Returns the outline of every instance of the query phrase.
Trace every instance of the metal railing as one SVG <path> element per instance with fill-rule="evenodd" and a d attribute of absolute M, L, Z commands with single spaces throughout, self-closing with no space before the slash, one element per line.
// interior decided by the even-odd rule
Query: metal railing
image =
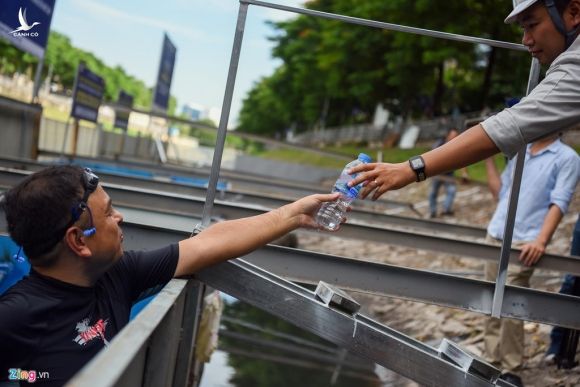
<path fill-rule="evenodd" d="M 359 314 L 349 315 L 335 310 L 317 300 L 313 293 L 239 259 L 202 270 L 196 277 L 205 283 L 291 322 L 351 351 L 421 383 L 436 386 L 483 386 L 506 385 L 493 378 L 486 380 L 445 359 L 434 348 L 394 331 Z M 511 254 L 511 237 L 523 160 L 520 156 L 517 164 L 497 284 L 432 273 L 360 262 L 348 269 L 353 262 L 340 263 L 342 269 L 321 265 L 316 281 L 331 273 L 346 269 L 335 281 L 342 286 L 419 300 L 423 299 L 443 305 L 471 310 L 499 317 L 512 317 L 579 328 L 580 304 L 576 298 L 505 285 L 505 270 Z M 101 353 L 70 382 L 71 386 L 90 384 L 95 386 L 182 385 L 190 368 L 192 338 L 199 318 L 200 291 L 186 300 L 186 282 L 174 279 L 155 300 L 112 341 L 111 348 Z M 200 228 L 210 224 L 216 195 L 217 185 L 248 6 L 253 5 L 383 29 L 523 51 L 523 45 L 398 25 L 251 0 L 241 0 L 213 162 Z M 138 240 L 140 248 L 185 238 L 189 233 L 165 229 L 145 227 L 127 222 L 125 229 L 127 244 Z M 289 253 L 293 262 L 304 252 L 267 247 L 249 255 L 267 254 L 269 260 Z M 529 90 L 537 80 L 537 62 L 533 61 Z M 360 277 L 365 283 L 348 283 L 364 271 L 368 272 Z M 293 273 L 298 277 L 307 275 L 303 269 Z M 183 328 L 185 336 L 174 335 Z M 314 254 L 305 254 L 307 259 L 314 259 Z M 375 276 L 376 281 L 368 281 L 369 275 Z M 296 278 L 305 282 L 313 279 Z M 342 234 L 349 235 L 346 227 Z M 387 230 L 381 230 L 384 238 Z M 326 255 L 322 261 L 330 261 Z"/>

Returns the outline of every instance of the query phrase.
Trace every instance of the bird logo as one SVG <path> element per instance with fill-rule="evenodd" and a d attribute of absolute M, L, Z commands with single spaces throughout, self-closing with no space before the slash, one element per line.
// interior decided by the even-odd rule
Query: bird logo
<path fill-rule="evenodd" d="M 31 25 L 27 22 L 26 15 L 26 9 L 23 10 L 21 6 L 19 9 L 18 17 L 20 24 L 20 28 L 19 26 L 16 30 L 9 32 L 13 34 L 14 34 L 18 32 L 24 32 L 28 31 L 38 24 L 40 24 L 40 22 L 35 22 Z"/>

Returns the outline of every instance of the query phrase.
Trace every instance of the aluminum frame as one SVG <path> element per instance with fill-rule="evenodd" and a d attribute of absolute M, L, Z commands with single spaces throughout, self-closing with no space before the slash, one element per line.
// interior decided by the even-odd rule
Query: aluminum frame
<path fill-rule="evenodd" d="M 223 141 L 225 141 L 225 132 L 229 116 L 229 110 L 231 103 L 242 41 L 245 20 L 249 4 L 300 14 L 341 21 L 348 23 L 383 29 L 403 32 L 432 37 L 477 44 L 483 44 L 495 47 L 525 51 L 524 45 L 436 31 L 423 29 L 334 14 L 301 8 L 293 7 L 253 0 L 240 0 L 239 16 L 234 39 L 231 61 L 235 66 L 230 65 L 222 111 L 223 124 L 220 119 L 220 131 L 223 131 Z M 492 317 L 499 317 L 503 300 L 503 296 L 511 247 L 514 221 L 516 212 L 524 160 L 523 156 L 518 156 L 511 190 L 508 214 L 506 221 L 498 272 L 496 279 L 496 289 L 494 293 L 494 305 L 492 313 Z M 537 60 L 532 60 L 527 92 L 531 91 L 539 81 L 539 64 Z M 207 200 L 212 203 L 207 205 L 207 209 L 211 211 L 215 195 L 209 190 Z M 209 224 L 209 214 L 204 209 L 204 217 L 203 224 Z M 220 165 L 212 164 L 212 169 L 215 168 L 219 174 Z M 223 144 L 216 144 L 216 154 L 219 148 L 223 149 Z M 221 152 L 217 158 L 214 152 L 214 160 L 221 160 Z"/>
<path fill-rule="evenodd" d="M 504 290 L 507 278 L 508 272 L 509 253 L 512 242 L 515 219 L 525 161 L 526 147 L 524 146 L 518 153 L 514 171 L 512 185 L 510 189 L 510 198 L 508 207 L 508 211 L 504 228 L 504 235 L 496 279 L 492 312 L 492 317 L 499 318 L 504 297 Z M 540 71 L 540 64 L 537 58 L 533 58 L 531 68 L 526 94 L 529 94 L 537 85 L 539 81 Z"/>
<path fill-rule="evenodd" d="M 389 328 L 361 314 L 349 315 L 326 306 L 315 298 L 314 293 L 241 260 L 219 263 L 196 274 L 196 278 L 239 299 L 284 319 L 299 327 L 322 337 L 354 354 L 361 356 L 424 385 L 437 386 L 494 386 L 494 383 L 465 372 L 459 367 L 441 358 L 438 351 L 429 346 Z"/>

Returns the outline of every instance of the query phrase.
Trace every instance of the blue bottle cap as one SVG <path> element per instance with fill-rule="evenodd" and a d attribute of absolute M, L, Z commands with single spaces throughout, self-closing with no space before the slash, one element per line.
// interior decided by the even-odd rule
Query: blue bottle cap
<path fill-rule="evenodd" d="M 365 163 L 368 163 L 372 161 L 372 158 L 368 155 L 364 153 L 360 153 L 357 158 Z"/>

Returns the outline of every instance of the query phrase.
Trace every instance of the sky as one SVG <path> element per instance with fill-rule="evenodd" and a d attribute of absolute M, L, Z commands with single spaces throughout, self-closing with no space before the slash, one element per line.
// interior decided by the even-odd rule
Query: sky
<path fill-rule="evenodd" d="M 222 106 L 239 6 L 239 2 L 235 0 L 127 0 L 123 1 L 99 0 L 57 0 L 51 28 L 68 36 L 74 46 L 93 53 L 111 67 L 120 65 L 130 74 L 142 80 L 149 86 L 155 86 L 164 31 L 178 49 L 170 93 L 178 99 L 178 114 L 185 103 L 197 103 L 209 108 Z M 277 21 L 295 17 L 293 13 L 286 12 L 250 5 L 247 17 L 230 118 L 229 126 L 235 125 L 243 99 L 254 83 L 264 76 L 270 75 L 280 62 L 271 57 L 272 44 L 267 38 L 275 33 L 264 21 L 269 20 Z M 273 0 L 269 2 L 300 7 L 304 0 Z"/>

